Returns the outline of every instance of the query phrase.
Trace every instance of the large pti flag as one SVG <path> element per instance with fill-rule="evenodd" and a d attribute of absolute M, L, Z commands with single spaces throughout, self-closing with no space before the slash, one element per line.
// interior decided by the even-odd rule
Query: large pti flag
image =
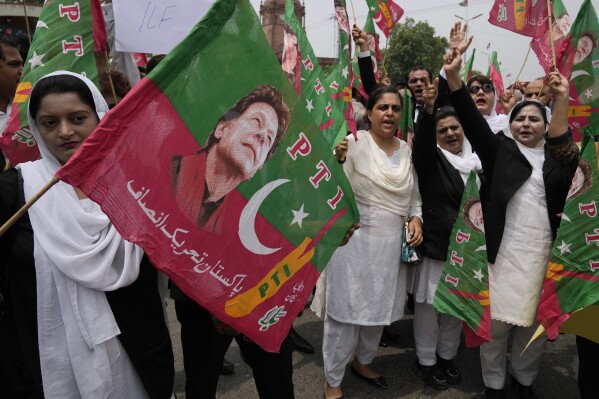
<path fill-rule="evenodd" d="M 0 146 L 12 165 L 40 158 L 37 145 L 28 127 L 27 116 L 27 105 L 32 86 L 44 75 L 57 70 L 67 70 L 85 75 L 97 84 L 97 70 L 94 51 L 102 51 L 106 45 L 106 32 L 101 8 L 98 0 L 64 0 L 60 2 L 45 2 L 36 26 L 35 34 L 24 67 L 23 73 L 18 86 L 7 125 L 0 140 Z"/>
<path fill-rule="evenodd" d="M 169 276 L 180 289 L 222 321 L 242 332 L 267 351 L 277 351 L 298 313 L 302 311 L 320 273 L 348 230 L 359 218 L 350 184 L 330 149 L 330 145 L 315 124 L 281 68 L 265 37 L 257 15 L 248 0 L 219 0 L 186 38 L 108 114 L 79 150 L 57 174 L 58 178 L 82 189 L 91 199 L 99 204 L 124 238 L 141 246 L 157 268 Z"/>
<path fill-rule="evenodd" d="M 573 131 L 574 140 L 581 140 L 583 130 L 588 127 L 595 133 L 599 127 L 599 48 L 598 44 L 599 30 L 599 25 L 596 12 L 590 0 L 585 0 L 580 9 L 570 31 L 571 50 L 565 55 L 567 59 L 566 64 L 571 65 L 570 84 L 569 124 Z"/>
<path fill-rule="evenodd" d="M 490 340 L 490 309 L 488 264 L 481 202 L 475 173 L 471 172 L 465 188 L 459 213 L 450 238 L 447 259 L 433 301 L 433 305 L 437 311 L 451 315 L 464 321 L 464 333 L 467 347 L 471 347 L 479 345 Z"/>
<path fill-rule="evenodd" d="M 490 23 L 497 26 L 514 32 L 520 34 L 533 37 L 538 35 L 546 28 L 548 17 L 547 2 L 543 0 L 532 1 L 528 0 L 495 0 L 488 19 Z"/>
<path fill-rule="evenodd" d="M 327 84 L 325 76 L 303 29 L 295 13 L 294 0 L 286 0 L 284 47 L 282 63 L 283 70 L 298 93 L 305 108 L 311 116 L 332 148 L 347 134 L 348 128 L 344 116 L 346 105 L 343 101 L 336 101 L 339 92 L 344 93 L 343 88 L 340 84 Z"/>
<path fill-rule="evenodd" d="M 565 63 L 568 50 L 569 52 L 571 19 L 564 5 L 561 0 L 553 0 L 552 2 L 554 19 L 552 27 L 553 40 L 556 57 L 556 61 L 558 69 L 564 76 L 568 77 L 570 72 L 569 67 Z M 532 38 L 531 47 L 537 56 L 540 64 L 546 74 L 550 74 L 553 63 L 553 57 L 551 47 L 551 33 L 548 28 L 548 23 L 536 36 Z"/>
<path fill-rule="evenodd" d="M 599 149 L 599 144 L 592 140 L 587 141 L 569 191 L 557 237 L 552 252 L 552 258 L 548 267 L 537 315 L 537 319 L 545 328 L 550 339 L 556 338 L 561 324 L 569 317 L 571 312 L 599 302 L 599 219 L 598 215 L 599 175 L 597 154 Z"/>
<path fill-rule="evenodd" d="M 387 38 L 391 30 L 397 23 L 404 14 L 404 10 L 392 0 L 366 0 L 371 14 L 374 16 L 374 21 Z"/>

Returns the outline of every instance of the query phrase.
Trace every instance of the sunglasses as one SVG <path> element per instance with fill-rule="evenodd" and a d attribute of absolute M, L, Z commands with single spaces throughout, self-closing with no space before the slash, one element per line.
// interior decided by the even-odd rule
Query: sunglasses
<path fill-rule="evenodd" d="M 477 85 L 473 85 L 469 86 L 468 91 L 472 94 L 477 94 L 482 87 L 483 92 L 485 93 L 489 93 L 493 91 L 494 89 L 493 85 L 489 83 L 486 83 L 481 86 Z"/>

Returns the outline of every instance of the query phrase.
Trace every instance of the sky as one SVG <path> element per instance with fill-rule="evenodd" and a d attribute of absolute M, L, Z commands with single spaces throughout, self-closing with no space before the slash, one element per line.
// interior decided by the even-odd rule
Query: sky
<path fill-rule="evenodd" d="M 400 22 L 404 22 L 405 18 L 409 17 L 419 21 L 427 21 L 436 31 L 435 35 L 448 37 L 451 28 L 457 19 L 456 15 L 470 21 L 469 35 L 475 35 L 471 47 L 477 49 L 473 68 L 486 73 L 488 68 L 489 58 L 492 51 L 497 51 L 504 80 L 511 84 L 524 64 L 530 42 L 530 38 L 496 27 L 488 22 L 489 12 L 494 2 L 493 0 L 470 0 L 468 7 L 459 6 L 460 0 L 427 0 L 423 1 L 407 0 L 394 0 L 404 9 L 405 13 Z M 300 0 L 305 2 L 306 15 L 305 30 L 317 56 L 326 57 L 336 57 L 336 46 L 335 25 L 333 19 L 333 0 Z M 543 75 L 543 71 L 539 65 L 536 56 L 532 50 L 518 80 L 529 81 Z M 353 21 L 352 1 L 358 26 L 363 26 L 368 10 L 365 0 L 346 0 L 349 19 Z M 575 19 L 583 0 L 562 0 L 572 19 Z M 251 0 L 258 13 L 261 0 Z M 592 0 L 593 7 L 599 12 L 599 0 Z M 488 43 L 492 43 L 488 51 L 486 48 Z M 384 39 L 380 47 L 385 45 Z M 480 17 L 474 18 L 481 13 Z"/>

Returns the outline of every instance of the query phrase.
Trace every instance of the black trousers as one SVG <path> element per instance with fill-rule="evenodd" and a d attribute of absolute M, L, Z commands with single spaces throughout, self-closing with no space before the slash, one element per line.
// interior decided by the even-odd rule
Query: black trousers
<path fill-rule="evenodd" d="M 253 371 L 253 375 L 260 399 L 294 399 L 292 375 L 293 371 L 292 362 L 292 343 L 289 337 L 285 339 L 278 354 L 266 352 L 244 335 L 233 337 L 220 335 L 214 328 L 209 312 L 192 301 L 181 301 L 175 300 L 175 305 L 177 317 L 181 325 L 181 339 L 186 379 L 185 390 L 187 399 L 214 399 L 216 394 L 218 382 L 225 354 L 234 337 L 246 361 Z"/>
<path fill-rule="evenodd" d="M 596 398 L 599 391 L 599 381 L 598 377 L 599 373 L 599 344 L 582 337 L 578 336 L 576 338 L 577 349 L 578 347 L 579 364 L 578 383 L 580 392 L 582 399 L 587 399 Z"/>

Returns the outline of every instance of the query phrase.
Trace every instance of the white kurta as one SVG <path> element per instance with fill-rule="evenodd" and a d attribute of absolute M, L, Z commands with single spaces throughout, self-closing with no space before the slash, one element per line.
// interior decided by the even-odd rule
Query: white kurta
<path fill-rule="evenodd" d="M 539 301 L 552 242 L 552 235 L 547 209 L 545 191 L 542 175 L 542 166 L 544 158 L 544 150 L 542 146 L 534 149 L 520 149 L 533 166 L 533 173 L 510 200 L 506 210 L 506 220 L 502 239 L 495 263 L 489 265 L 491 319 L 497 320 L 516 325 L 527 327 L 532 325 Z"/>
<path fill-rule="evenodd" d="M 403 221 L 402 216 L 407 216 L 410 207 L 420 206 L 420 200 L 408 146 L 402 141 L 399 150 L 390 157 L 380 150 L 366 132 L 360 132 L 358 143 L 350 138 L 346 171 L 354 190 L 362 226 L 354 235 L 346 246 L 339 248 L 332 257 L 327 268 L 327 283 L 326 312 L 329 317 L 340 322 L 361 325 L 387 325 L 403 316 L 406 291 L 406 267 L 400 264 L 400 257 Z M 402 208 L 397 208 L 396 204 L 404 204 Z M 405 187 L 401 192 L 396 187 Z M 381 202 L 382 198 L 389 201 Z"/>
<path fill-rule="evenodd" d="M 412 294 L 413 292 L 415 301 L 419 303 L 427 303 L 432 305 L 434 297 L 444 266 L 445 262 L 440 260 L 424 257 L 421 264 L 410 268 L 411 275 L 411 279 L 409 278 L 413 283 Z"/>

